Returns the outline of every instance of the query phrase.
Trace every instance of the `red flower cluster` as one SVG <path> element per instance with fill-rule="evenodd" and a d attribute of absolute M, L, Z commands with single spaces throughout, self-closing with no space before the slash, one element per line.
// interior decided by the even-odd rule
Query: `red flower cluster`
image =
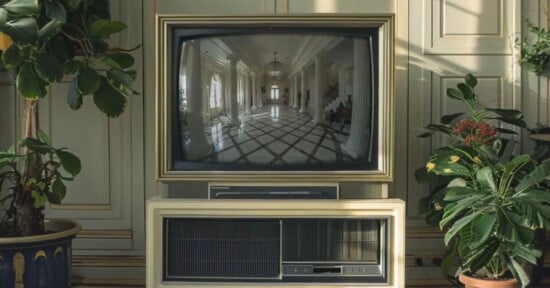
<path fill-rule="evenodd" d="M 476 122 L 466 119 L 461 119 L 455 126 L 453 130 L 453 134 L 457 135 L 462 137 L 464 146 L 465 145 L 477 146 L 482 145 L 491 145 L 494 140 L 497 139 L 497 133 L 495 128 L 491 125 L 485 122 Z"/>

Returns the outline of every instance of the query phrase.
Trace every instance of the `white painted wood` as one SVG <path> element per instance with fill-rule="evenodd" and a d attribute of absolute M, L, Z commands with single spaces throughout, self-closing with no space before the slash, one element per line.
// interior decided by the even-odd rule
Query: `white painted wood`
<path fill-rule="evenodd" d="M 512 50 L 515 20 L 514 15 L 521 12 L 516 10 L 518 0 L 471 0 L 467 1 L 451 0 L 423 0 L 423 18 L 417 19 L 423 22 L 424 32 L 423 53 L 428 54 L 511 54 Z"/>

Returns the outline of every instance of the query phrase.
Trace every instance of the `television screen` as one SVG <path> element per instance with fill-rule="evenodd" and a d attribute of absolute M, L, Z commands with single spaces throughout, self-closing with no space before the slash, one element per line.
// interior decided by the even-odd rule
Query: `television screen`
<path fill-rule="evenodd" d="M 160 104 L 165 123 L 158 128 L 169 137 L 163 137 L 167 170 L 179 172 L 222 171 L 256 173 L 290 171 L 313 173 L 335 171 L 371 171 L 387 173 L 388 151 L 386 145 L 389 141 L 391 92 L 389 86 L 391 50 L 387 44 L 389 27 L 350 21 L 347 26 L 329 21 L 317 24 L 277 21 L 247 25 L 240 23 L 180 23 L 176 22 L 161 33 L 168 39 L 160 43 L 167 43 L 163 51 L 160 81 L 164 81 L 159 91 L 164 102 Z"/>

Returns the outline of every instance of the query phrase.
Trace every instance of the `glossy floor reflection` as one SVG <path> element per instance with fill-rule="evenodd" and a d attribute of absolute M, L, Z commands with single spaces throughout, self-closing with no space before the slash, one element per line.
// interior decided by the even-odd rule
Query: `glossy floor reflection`
<path fill-rule="evenodd" d="M 214 146 L 213 152 L 199 161 L 226 163 L 279 164 L 316 163 L 326 163 L 348 161 L 354 161 L 340 149 L 340 144 L 347 140 L 347 127 L 340 131 L 340 125 L 328 126 L 314 125 L 311 121 L 311 117 L 307 114 L 301 114 L 296 110 L 284 105 L 268 105 L 241 115 L 242 126 L 238 127 L 228 125 L 231 119 L 225 116 L 221 116 L 215 119 L 212 124 L 205 129 L 208 141 Z"/>

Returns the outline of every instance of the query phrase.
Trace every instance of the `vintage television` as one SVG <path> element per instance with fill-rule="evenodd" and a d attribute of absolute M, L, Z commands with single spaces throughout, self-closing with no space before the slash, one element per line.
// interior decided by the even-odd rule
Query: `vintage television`
<path fill-rule="evenodd" d="M 404 202 L 396 199 L 345 200 L 199 200 L 154 198 L 149 201 L 147 206 L 147 287 L 358 287 L 404 287 L 404 239 L 405 223 Z"/>
<path fill-rule="evenodd" d="M 227 17 L 187 16 L 158 16 L 157 27 L 158 42 L 157 55 L 158 179 L 164 181 L 178 180 L 209 181 L 308 181 L 378 181 L 387 182 L 392 180 L 394 117 L 394 20 L 393 15 L 304 16 Z"/>

